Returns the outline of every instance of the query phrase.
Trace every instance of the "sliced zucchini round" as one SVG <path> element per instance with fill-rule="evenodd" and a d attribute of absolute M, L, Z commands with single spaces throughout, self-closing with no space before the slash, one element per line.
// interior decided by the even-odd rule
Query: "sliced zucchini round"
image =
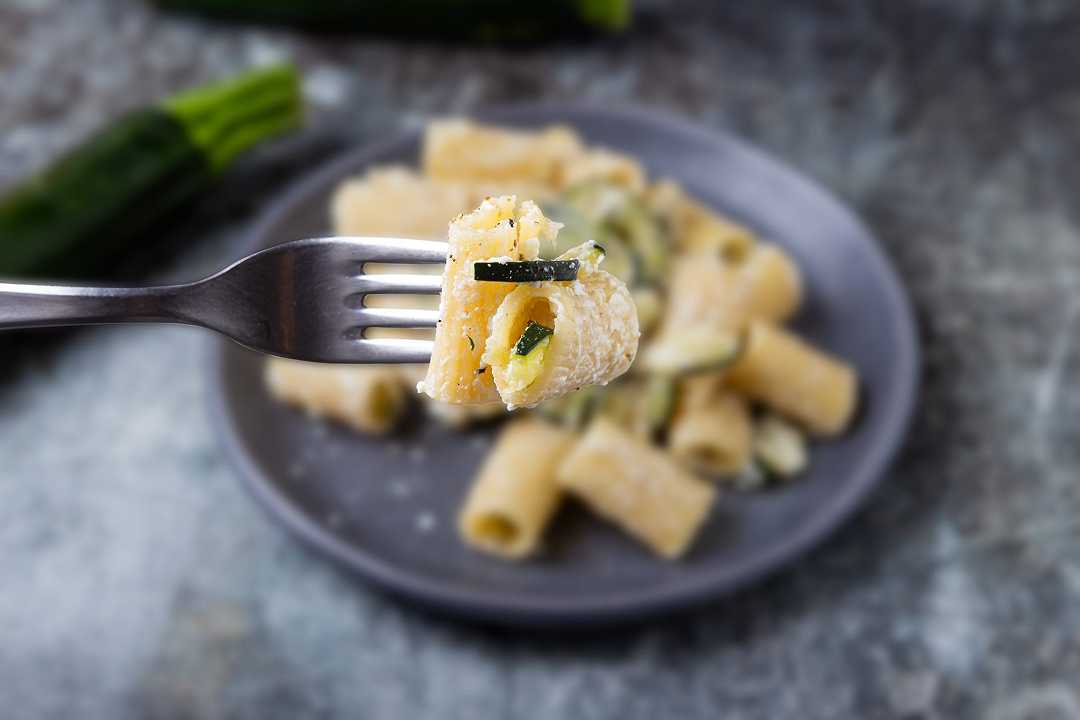
<path fill-rule="evenodd" d="M 597 224 L 602 223 L 614 216 L 620 214 L 631 200 L 628 191 L 624 188 L 604 182 L 589 181 L 574 186 L 565 191 L 562 196 L 565 202 L 575 208 L 590 221 Z"/>
<path fill-rule="evenodd" d="M 653 375 L 646 384 L 644 399 L 644 417 L 648 433 L 653 438 L 658 438 L 664 435 L 674 413 L 677 394 L 675 381 L 672 377 L 663 375 Z"/>
<path fill-rule="evenodd" d="M 629 285 L 634 284 L 636 277 L 635 258 L 622 240 L 608 227 L 602 224 L 592 222 L 584 213 L 568 202 L 555 201 L 544 205 L 544 213 L 548 218 L 563 224 L 551 249 L 540 254 L 544 257 L 557 258 L 571 249 L 589 241 L 593 241 L 604 248 L 605 254 L 603 269 Z"/>
<path fill-rule="evenodd" d="M 756 423 L 753 432 L 753 453 L 755 461 L 768 475 L 784 479 L 789 479 L 804 471 L 808 463 L 808 456 L 806 439 L 803 433 L 793 425 L 774 415 L 767 415 Z"/>
<path fill-rule="evenodd" d="M 667 270 L 669 253 L 664 234 L 656 218 L 637 200 L 627 200 L 621 211 L 611 217 L 607 222 L 615 234 L 621 238 L 631 250 L 636 263 L 637 274 L 646 282 L 659 283 L 663 281 Z"/>
<path fill-rule="evenodd" d="M 596 386 L 590 386 L 544 402 L 536 408 L 544 417 L 569 429 L 582 429 L 591 418 L 603 393 L 603 388 Z"/>
<path fill-rule="evenodd" d="M 696 330 L 666 334 L 647 347 L 642 358 L 642 365 L 645 370 L 671 375 L 687 374 L 695 372 L 720 370 L 734 362 L 742 350 L 742 338 L 740 333 Z"/>

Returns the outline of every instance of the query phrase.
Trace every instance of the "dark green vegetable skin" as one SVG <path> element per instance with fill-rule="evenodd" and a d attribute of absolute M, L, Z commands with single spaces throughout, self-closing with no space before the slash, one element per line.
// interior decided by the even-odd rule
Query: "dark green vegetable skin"
<path fill-rule="evenodd" d="M 521 283 L 547 281 L 572 281 L 577 279 L 581 263 L 576 260 L 548 260 L 493 262 L 475 262 L 474 267 L 474 281 L 484 281 Z"/>
<path fill-rule="evenodd" d="M 100 271 L 115 255 L 139 242 L 153 228 L 212 184 L 218 174 L 241 152 L 263 140 L 298 126 L 302 111 L 298 78 L 294 68 L 283 66 L 251 72 L 226 83 L 199 88 L 170 99 L 154 107 L 138 110 L 123 116 L 35 176 L 15 186 L 0 196 L 0 276 L 84 276 Z"/>
<path fill-rule="evenodd" d="M 163 8 L 206 15 L 229 20 L 305 26 L 320 30 L 369 32 L 433 37 L 452 40 L 466 39 L 496 41 L 536 39 L 571 29 L 590 29 L 610 32 L 622 30 L 630 23 L 631 0 L 540 0 L 532 2 L 520 0 L 366 0 L 151 0 Z"/>
<path fill-rule="evenodd" d="M 534 321 L 529 321 L 517 343 L 513 351 L 513 355 L 524 356 L 528 356 L 537 345 L 546 338 L 554 335 L 554 330 L 538 323 Z"/>

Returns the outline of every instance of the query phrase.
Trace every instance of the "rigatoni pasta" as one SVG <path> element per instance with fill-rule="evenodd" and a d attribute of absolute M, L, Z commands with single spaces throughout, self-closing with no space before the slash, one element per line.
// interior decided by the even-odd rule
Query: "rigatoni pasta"
<path fill-rule="evenodd" d="M 402 373 L 394 366 L 341 366 L 307 363 L 279 358 L 271 358 L 266 365 L 266 382 L 271 394 L 285 403 L 299 407 L 314 415 L 344 423 L 362 432 L 373 434 L 385 434 L 394 428 L 402 418 L 407 407 L 407 395 Z"/>
<path fill-rule="evenodd" d="M 570 162 L 564 162 L 560 179 L 560 186 L 569 187 L 585 182 L 600 181 L 609 182 L 636 192 L 643 191 L 645 184 L 645 173 L 640 164 L 628 156 L 601 149 L 596 149 L 584 153 Z"/>
<path fill-rule="evenodd" d="M 668 309 L 665 319 L 665 329 L 676 332 L 681 328 L 707 328 L 719 330 L 741 329 L 750 320 L 763 320 L 779 323 L 791 318 L 801 303 L 802 287 L 800 275 L 793 262 L 782 250 L 772 245 L 759 245 L 748 253 L 744 261 L 737 264 L 728 263 L 714 253 L 695 253 L 682 256 L 674 263 Z"/>
<path fill-rule="evenodd" d="M 695 403 L 689 407 L 677 409 L 668 432 L 668 444 L 671 454 L 687 467 L 715 475 L 730 475 L 742 470 L 750 460 L 752 447 L 752 428 L 750 416 L 745 399 L 729 391 L 721 391 L 703 404 Z"/>
<path fill-rule="evenodd" d="M 512 283 L 475 281 L 473 265 L 476 261 L 497 258 L 528 260 L 538 258 L 541 239 L 553 240 L 557 227 L 546 219 L 534 203 L 526 201 L 519 206 L 513 195 L 486 199 L 475 211 L 458 217 L 450 224 L 448 256 L 444 271 L 438 322 L 428 374 L 418 388 L 435 400 L 453 403 L 481 403 L 499 400 L 499 395 L 491 375 L 483 364 L 489 321 L 502 301 L 516 286 Z"/>
<path fill-rule="evenodd" d="M 717 214 L 688 196 L 677 183 L 665 179 L 655 183 L 646 190 L 644 197 L 651 209 L 670 227 L 673 239 L 682 253 L 709 252 L 729 262 L 739 262 L 756 246 L 756 239 L 749 229 Z"/>
<path fill-rule="evenodd" d="M 388 166 L 371 170 L 364 175 L 344 182 L 334 192 L 330 206 L 332 223 L 338 235 L 365 235 L 402 237 L 420 239 L 445 240 L 448 223 L 459 214 L 473 209 L 487 197 L 512 194 L 536 200 L 549 196 L 550 191 L 544 186 L 528 182 L 496 182 L 471 178 L 438 180 L 417 173 L 411 169 L 399 166 Z"/>
<path fill-rule="evenodd" d="M 382 235 L 423 239 L 445 239 L 449 220 L 468 209 L 472 200 L 469 188 L 459 183 L 440 183 L 416 174 L 407 168 L 392 166 L 373 170 L 361 177 L 347 181 L 336 189 L 331 201 L 331 216 L 335 231 L 340 235 Z"/>
<path fill-rule="evenodd" d="M 727 380 L 732 388 L 803 424 L 812 433 L 825 436 L 839 434 L 847 427 L 855 409 L 858 391 L 856 374 L 849 365 L 813 348 L 790 332 L 768 323 L 758 321 L 751 324 L 745 339 L 745 346 L 739 358 L 728 370 Z"/>
<path fill-rule="evenodd" d="M 502 182 L 527 182 L 554 188 L 560 187 L 564 166 L 585 152 L 579 138 L 570 128 L 555 126 L 536 132 L 522 131 L 479 125 L 466 120 L 448 120 L 431 123 L 425 135 L 422 153 L 422 163 L 425 174 L 433 179 Z"/>
<path fill-rule="evenodd" d="M 463 429 L 472 425 L 486 422 L 509 415 L 507 409 L 503 403 L 499 401 L 481 404 L 453 404 L 432 400 L 426 405 L 429 416 L 441 424 L 454 429 Z"/>
<path fill-rule="evenodd" d="M 632 437 L 602 417 L 594 422 L 558 469 L 559 484 L 585 503 L 595 512 L 613 522 L 661 556 L 671 559 L 678 558 L 685 552 L 707 518 L 716 496 L 715 489 L 681 468 L 660 450 Z"/>
<path fill-rule="evenodd" d="M 520 558 L 535 552 L 539 547 L 543 532 L 558 505 L 562 492 L 556 480 L 556 468 L 574 442 L 573 434 L 536 419 L 516 419 L 505 426 L 470 489 L 459 516 L 459 532 L 466 543 L 483 551 L 511 558 Z"/>
<path fill-rule="evenodd" d="M 483 360 L 490 368 L 499 394 L 509 407 L 532 407 L 547 399 L 559 396 L 588 385 L 602 385 L 624 373 L 630 366 L 636 353 L 640 334 L 635 306 L 625 284 L 598 267 L 602 252 L 594 252 L 592 245 L 565 255 L 580 260 L 577 280 L 570 282 L 550 282 L 521 284 L 505 297 L 492 318 Z M 537 368 L 515 363 L 515 347 L 530 322 L 553 330 Z"/>

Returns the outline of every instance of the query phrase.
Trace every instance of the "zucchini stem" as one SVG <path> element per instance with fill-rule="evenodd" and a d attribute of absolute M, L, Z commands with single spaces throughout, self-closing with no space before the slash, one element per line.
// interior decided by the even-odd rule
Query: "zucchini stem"
<path fill-rule="evenodd" d="M 263 140 L 297 128 L 302 120 L 302 100 L 298 73 L 292 65 L 278 65 L 251 71 L 231 80 L 187 91 L 164 101 L 161 106 L 184 127 L 194 145 L 200 149 L 212 171 L 218 173 L 230 164 L 236 156 Z"/>

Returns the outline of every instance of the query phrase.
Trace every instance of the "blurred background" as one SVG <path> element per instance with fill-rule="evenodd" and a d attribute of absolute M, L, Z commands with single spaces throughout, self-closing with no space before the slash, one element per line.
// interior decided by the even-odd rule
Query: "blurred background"
<path fill-rule="evenodd" d="M 637 2 L 631 23 L 513 23 L 514 31 L 375 18 L 297 28 L 278 15 L 257 23 L 185 12 L 226 2 L 103 0 L 6 0 L 0 4 L 0 186 L 13 186 L 130 111 L 257 66 L 290 60 L 299 69 L 306 112 L 303 128 L 221 164 L 219 181 L 177 200 L 178 214 L 134 232 L 94 275 L 165 283 L 193 279 L 239 256 L 251 220 L 290 182 L 343 150 L 443 116 L 503 102 L 567 100 L 654 108 L 739 134 L 823 183 L 859 212 L 877 233 L 913 296 L 924 344 L 923 391 L 910 437 L 891 475 L 854 521 L 790 569 L 705 609 L 642 626 L 575 634 L 496 631 L 430 617 L 370 590 L 298 545 L 253 504 L 228 464 L 206 414 L 208 336 L 192 329 L 152 326 L 21 333 L 0 345 L 0 703 L 4 718 L 548 717 L 553 718 L 1080 718 L 1080 251 L 1080 8 L 1067 1 L 947 0 L 840 2 Z M 294 124 L 289 112 L 266 136 Z"/>

